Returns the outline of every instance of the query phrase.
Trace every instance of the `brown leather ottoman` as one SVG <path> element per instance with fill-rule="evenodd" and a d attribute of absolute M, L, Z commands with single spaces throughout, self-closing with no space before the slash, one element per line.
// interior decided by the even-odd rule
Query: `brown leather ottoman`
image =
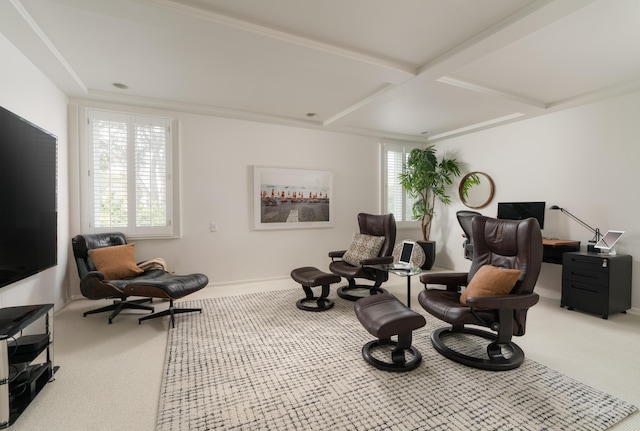
<path fill-rule="evenodd" d="M 387 293 L 382 293 L 363 298 L 355 302 L 355 312 L 360 322 L 367 331 L 378 339 L 365 344 L 362 349 L 362 353 L 365 360 L 376 368 L 388 371 L 408 371 L 416 368 L 420 363 L 422 358 L 418 349 L 412 346 L 412 331 L 424 326 L 426 322 L 424 316 L 413 311 L 400 302 L 395 296 Z M 386 362 L 374 357 L 372 352 L 376 347 L 388 345 L 395 346 L 391 353 L 391 362 Z M 407 360 L 405 356 L 406 351 L 411 352 L 412 358 Z M 397 335 L 397 341 L 391 340 L 393 335 Z"/>
<path fill-rule="evenodd" d="M 299 309 L 309 311 L 326 311 L 334 306 L 333 301 L 327 298 L 330 290 L 330 284 L 337 283 L 341 280 L 340 276 L 333 274 L 324 272 L 314 267 L 303 267 L 295 269 L 291 272 L 292 279 L 301 284 L 305 293 L 306 297 L 297 301 L 296 305 Z M 311 287 L 322 286 L 321 296 L 315 297 Z M 315 302 L 315 306 L 309 304 Z"/>

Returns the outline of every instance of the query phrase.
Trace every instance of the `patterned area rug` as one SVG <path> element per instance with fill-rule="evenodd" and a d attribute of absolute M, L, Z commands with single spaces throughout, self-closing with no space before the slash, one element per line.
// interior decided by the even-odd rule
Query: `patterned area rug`
<path fill-rule="evenodd" d="M 367 364 L 361 356 L 361 347 L 373 338 L 359 323 L 353 311 L 353 303 L 335 297 L 334 309 L 317 313 L 298 310 L 294 303 L 303 296 L 302 288 L 188 302 L 183 306 L 202 306 L 203 314 L 182 314 L 170 332 L 167 356 L 159 406 L 158 431 L 195 430 L 555 430 L 604 430 L 637 410 L 635 406 L 573 380 L 529 359 L 518 369 L 504 372 L 481 371 L 460 365 L 444 358 L 431 347 L 429 333 L 444 324 L 425 313 L 427 326 L 414 332 L 413 343 L 423 355 L 423 361 L 417 369 L 402 374 L 380 371 Z"/>

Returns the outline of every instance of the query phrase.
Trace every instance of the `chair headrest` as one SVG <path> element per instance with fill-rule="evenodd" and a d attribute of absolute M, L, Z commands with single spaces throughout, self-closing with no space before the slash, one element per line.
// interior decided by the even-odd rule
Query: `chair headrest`
<path fill-rule="evenodd" d="M 86 259 L 88 256 L 88 250 L 105 247 L 119 245 L 123 245 L 127 243 L 124 234 L 117 232 L 111 233 L 90 234 L 78 235 L 72 238 L 72 243 L 74 255 L 77 258 L 81 258 Z"/>
<path fill-rule="evenodd" d="M 472 278 L 480 267 L 487 264 L 499 267 L 521 270 L 521 275 L 518 282 L 512 291 L 515 293 L 532 292 L 541 268 L 543 250 L 542 237 L 539 225 L 536 219 L 530 218 L 523 220 L 509 220 L 489 218 L 484 216 L 475 216 L 472 222 L 472 239 L 474 246 L 474 258 L 469 272 L 468 281 Z"/>
<path fill-rule="evenodd" d="M 379 256 L 391 256 L 396 239 L 396 224 L 394 216 L 392 213 L 381 215 L 376 215 L 361 213 L 358 216 L 358 221 L 360 233 L 375 236 L 385 236 L 385 241 L 380 251 Z"/>
<path fill-rule="evenodd" d="M 79 276 L 81 279 L 90 271 L 95 270 L 95 266 L 89 257 L 88 250 L 118 245 L 123 245 L 127 243 L 124 234 L 117 232 L 112 233 L 88 234 L 82 235 L 78 235 L 72 238 L 72 247 L 78 271 Z"/>

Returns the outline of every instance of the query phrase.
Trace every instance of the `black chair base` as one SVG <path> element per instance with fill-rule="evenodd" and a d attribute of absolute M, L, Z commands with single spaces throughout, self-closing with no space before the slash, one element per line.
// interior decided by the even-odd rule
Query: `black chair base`
<path fill-rule="evenodd" d="M 415 369 L 420 365 L 422 358 L 421 354 L 416 347 L 410 345 L 407 347 L 398 346 L 398 342 L 388 339 L 380 339 L 367 342 L 362 349 L 362 355 L 366 362 L 378 369 L 386 371 L 401 372 L 409 371 Z M 372 352 L 376 347 L 392 345 L 397 347 L 391 353 L 391 362 L 386 362 L 378 359 L 373 356 Z M 408 361 L 405 356 L 407 351 L 414 357 Z M 409 335 L 409 340 L 411 339 L 411 335 Z"/>
<path fill-rule="evenodd" d="M 145 320 L 167 316 L 170 316 L 171 326 L 173 329 L 175 326 L 175 314 L 185 313 L 192 312 L 198 312 L 202 313 L 202 308 L 178 308 L 174 307 L 173 299 L 170 299 L 169 308 L 163 311 L 150 315 L 145 316 L 139 319 L 139 324 Z"/>
<path fill-rule="evenodd" d="M 339 297 L 351 301 L 356 301 L 362 298 L 373 295 L 383 293 L 388 293 L 386 290 L 380 287 L 388 278 L 388 272 L 386 271 L 365 267 L 365 271 L 369 276 L 368 280 L 372 280 L 375 284 L 371 285 L 357 284 L 355 278 L 348 278 L 348 285 L 338 288 L 336 292 Z"/>
<path fill-rule="evenodd" d="M 327 298 L 330 288 L 328 284 L 322 286 L 321 297 L 314 296 L 311 287 L 303 286 L 306 297 L 299 300 L 296 303 L 297 308 L 302 310 L 318 312 L 319 311 L 325 311 L 330 309 L 334 306 L 334 302 L 330 299 Z"/>
<path fill-rule="evenodd" d="M 155 307 L 143 305 L 142 304 L 147 302 L 151 303 L 153 298 L 147 298 L 138 300 L 128 301 L 125 299 L 121 299 L 113 300 L 113 304 L 97 309 L 91 310 L 83 313 L 83 317 L 92 314 L 100 313 L 108 311 L 113 311 L 113 313 L 109 316 L 108 323 L 112 324 L 113 319 L 124 309 L 129 309 L 144 310 L 153 312 Z"/>
<path fill-rule="evenodd" d="M 310 298 L 304 298 L 297 301 L 296 304 L 297 308 L 306 311 L 311 311 L 315 312 L 324 311 L 331 309 L 334 305 L 333 301 L 329 299 L 320 297 L 314 297 Z M 313 303 L 316 305 L 307 305 L 307 303 Z"/>
<path fill-rule="evenodd" d="M 372 366 L 385 371 L 409 371 L 418 367 L 422 359 L 420 352 L 412 344 L 412 331 L 422 327 L 426 324 L 425 318 L 407 307 L 391 294 L 378 294 L 364 298 L 356 302 L 354 308 L 357 318 L 366 330 L 378 339 L 366 343 L 362 349 L 363 358 Z M 391 361 L 384 361 L 374 357 L 373 350 L 379 347 L 386 351 L 390 351 Z M 407 361 L 406 352 L 411 353 L 412 357 Z M 378 352 L 378 358 L 383 353 Z M 391 339 L 396 336 L 397 341 Z"/>
<path fill-rule="evenodd" d="M 349 285 L 347 286 L 343 286 L 337 289 L 336 293 L 340 298 L 351 301 L 356 301 L 362 298 L 372 295 L 382 293 L 388 293 L 387 290 L 380 287 L 364 285 Z"/>
<path fill-rule="evenodd" d="M 512 342 L 501 344 L 494 342 L 497 338 L 496 334 L 474 328 L 469 328 L 465 327 L 461 328 L 445 327 L 433 331 L 431 335 L 431 341 L 434 348 L 442 355 L 451 360 L 467 366 L 490 371 L 505 371 L 514 369 L 519 367 L 524 360 L 524 351 L 518 346 Z M 475 357 L 463 354 L 448 347 L 443 340 L 445 336 L 459 333 L 472 335 L 493 341 L 487 347 L 487 357 L 483 358 Z M 510 354 L 507 358 L 502 349 L 508 350 Z"/>
<path fill-rule="evenodd" d="M 327 298 L 330 292 L 330 284 L 337 283 L 342 279 L 337 275 L 324 272 L 314 267 L 302 267 L 292 270 L 291 275 L 292 279 L 301 284 L 305 294 L 305 298 L 298 300 L 296 303 L 297 308 L 307 311 L 324 311 L 332 308 L 334 305 L 333 301 Z M 312 287 L 322 287 L 320 296 L 314 296 Z M 315 303 L 315 305 L 310 304 Z"/>

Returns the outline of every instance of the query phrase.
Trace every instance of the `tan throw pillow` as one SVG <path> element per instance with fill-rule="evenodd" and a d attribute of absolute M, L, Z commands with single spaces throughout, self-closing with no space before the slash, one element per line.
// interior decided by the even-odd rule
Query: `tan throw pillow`
<path fill-rule="evenodd" d="M 384 236 L 372 236 L 358 233 L 354 233 L 352 239 L 350 246 L 343 256 L 343 260 L 348 263 L 355 266 L 359 266 L 361 261 L 367 259 L 377 257 L 384 242 L 385 238 Z"/>
<path fill-rule="evenodd" d="M 466 305 L 467 298 L 481 296 L 493 296 L 504 295 L 510 293 L 519 278 L 521 271 L 517 269 L 512 269 L 500 268 L 490 265 L 483 265 L 475 274 L 470 282 L 460 297 L 460 302 Z"/>
<path fill-rule="evenodd" d="M 112 246 L 94 249 L 88 251 L 90 257 L 93 261 L 97 270 L 101 272 L 107 280 L 113 280 L 125 278 L 137 275 L 145 272 L 136 265 L 133 242 L 125 245 Z"/>

